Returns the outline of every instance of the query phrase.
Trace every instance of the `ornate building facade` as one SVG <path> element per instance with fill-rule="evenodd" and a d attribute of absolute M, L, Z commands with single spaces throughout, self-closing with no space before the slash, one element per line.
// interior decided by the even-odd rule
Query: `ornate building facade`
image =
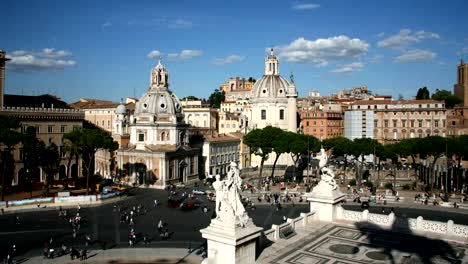
<path fill-rule="evenodd" d="M 433 136 L 446 136 L 446 111 L 444 101 L 428 100 L 397 100 L 393 101 L 385 100 L 368 100 L 366 101 L 357 101 L 351 104 L 349 108 L 345 112 L 345 137 L 352 140 L 356 138 L 373 138 L 384 144 L 398 141 L 402 139 L 409 138 Z"/>
<path fill-rule="evenodd" d="M 199 175 L 199 163 L 198 159 L 202 149 L 189 147 L 188 125 L 184 120 L 184 114 L 180 100 L 169 88 L 169 74 L 160 61 L 152 70 L 150 76 L 150 85 L 147 91 L 136 104 L 134 114 L 128 117 L 123 116 L 124 108 L 120 109 L 114 127 L 119 128 L 113 136 L 118 137 L 128 137 L 128 144 L 123 140 L 117 153 L 117 166 L 126 177 L 127 182 L 145 185 L 150 187 L 163 188 L 168 184 L 184 183 L 197 180 Z"/>
<path fill-rule="evenodd" d="M 250 99 L 250 107 L 243 114 L 246 118 L 246 124 L 249 130 L 256 129 L 261 129 L 267 126 L 272 126 L 295 133 L 297 132 L 297 91 L 291 75 L 291 81 L 288 81 L 280 75 L 279 61 L 272 49 L 269 55 L 265 61 L 265 71 L 263 76 L 255 84 L 252 89 L 252 93 Z M 283 165 L 293 164 L 291 158 L 286 155 L 282 155 L 276 164 Z M 253 156 L 251 160 L 252 167 L 260 164 L 260 157 Z M 265 163 L 267 165 L 272 164 L 275 158 L 273 154 Z"/>

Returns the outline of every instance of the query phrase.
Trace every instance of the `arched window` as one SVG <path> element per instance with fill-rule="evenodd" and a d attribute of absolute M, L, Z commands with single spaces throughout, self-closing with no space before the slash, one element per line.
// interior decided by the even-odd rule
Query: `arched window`
<path fill-rule="evenodd" d="M 165 140 L 166 136 L 166 132 L 162 132 L 160 138 L 161 141 L 165 141 L 166 139 Z"/>
<path fill-rule="evenodd" d="M 284 109 L 280 109 L 279 115 L 279 119 L 282 120 L 284 120 Z"/>
<path fill-rule="evenodd" d="M 266 120 L 266 111 L 267 110 L 263 109 L 261 111 L 261 120 Z"/>

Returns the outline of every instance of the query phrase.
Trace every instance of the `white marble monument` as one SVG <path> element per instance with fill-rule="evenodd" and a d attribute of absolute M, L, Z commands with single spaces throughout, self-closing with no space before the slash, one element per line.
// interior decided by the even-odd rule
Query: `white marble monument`
<path fill-rule="evenodd" d="M 240 192 L 242 183 L 237 166 L 236 162 L 231 162 L 231 167 L 226 180 L 221 180 L 217 174 L 216 180 L 213 184 L 216 194 L 215 210 L 216 214 L 216 218 L 212 219 L 210 224 L 207 228 L 200 230 L 203 238 L 207 239 L 208 249 L 208 257 L 201 263 L 210 264 L 222 264 L 255 263 L 256 251 L 256 242 L 263 229 L 254 225 L 251 218 L 249 218 L 242 203 Z"/>
<path fill-rule="evenodd" d="M 328 157 L 325 151 L 322 146 L 321 151 L 319 165 L 321 172 L 321 179 L 317 186 L 315 186 L 307 199 L 310 203 L 310 210 L 316 212 L 315 216 L 317 220 L 333 222 L 336 218 L 341 202 L 345 199 L 345 195 L 340 191 L 336 182 L 334 179 L 335 175 L 332 169 L 327 167 Z"/>

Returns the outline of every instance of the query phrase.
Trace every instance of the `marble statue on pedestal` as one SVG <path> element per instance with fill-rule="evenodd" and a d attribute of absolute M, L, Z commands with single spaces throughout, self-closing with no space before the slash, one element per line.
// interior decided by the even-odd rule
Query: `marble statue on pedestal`
<path fill-rule="evenodd" d="M 224 223 L 231 223 L 237 226 L 244 227 L 249 219 L 241 200 L 241 194 L 240 196 L 242 181 L 240 177 L 240 173 L 235 162 L 231 162 L 229 171 L 227 174 L 227 179 L 221 181 L 217 174 L 216 181 L 212 184 L 216 192 L 216 204 L 215 208 L 217 217 L 215 219 Z"/>
<path fill-rule="evenodd" d="M 321 151 L 321 155 L 319 165 L 320 169 L 322 173 L 321 177 L 321 181 L 325 182 L 326 183 L 330 186 L 332 190 L 336 190 L 338 186 L 335 180 L 334 179 L 335 175 L 332 169 L 328 168 L 326 165 L 328 162 L 328 157 L 325 151 L 322 146 Z"/>
<path fill-rule="evenodd" d="M 248 216 L 246 211 L 242 203 L 241 194 L 242 179 L 240 177 L 240 172 L 235 162 L 231 162 L 229 171 L 225 180 L 221 180 L 219 175 L 216 175 L 216 181 L 212 184 L 216 194 L 216 201 L 215 206 L 216 218 L 211 220 L 210 225 L 206 228 L 200 230 L 203 238 L 207 239 L 208 251 L 208 257 L 201 263 L 210 264 L 248 264 L 255 263 L 257 241 L 261 234 L 262 228 L 256 226 Z"/>

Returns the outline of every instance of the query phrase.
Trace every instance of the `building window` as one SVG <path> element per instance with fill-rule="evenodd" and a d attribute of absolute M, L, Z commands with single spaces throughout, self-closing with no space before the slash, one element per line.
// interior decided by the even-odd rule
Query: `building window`
<path fill-rule="evenodd" d="M 101 121 L 101 126 L 104 127 L 104 120 Z"/>
<path fill-rule="evenodd" d="M 309 126 L 309 121 L 306 121 L 306 126 Z"/>
<path fill-rule="evenodd" d="M 110 123 L 111 123 L 109 119 L 108 122 L 107 127 L 110 128 Z"/>
<path fill-rule="evenodd" d="M 261 110 L 261 120 L 266 120 L 266 110 Z"/>
<path fill-rule="evenodd" d="M 174 179 L 175 177 L 175 169 L 174 171 L 175 166 L 175 162 L 174 160 L 170 160 L 169 163 L 169 179 Z"/>
<path fill-rule="evenodd" d="M 378 120 L 374 120 L 374 127 L 378 127 Z"/>
<path fill-rule="evenodd" d="M 50 125 L 48 127 L 48 133 L 53 133 L 53 127 L 54 126 Z"/>
<path fill-rule="evenodd" d="M 193 156 L 191 156 L 190 159 L 190 174 L 194 174 L 195 168 L 195 160 Z"/>
<path fill-rule="evenodd" d="M 35 126 L 36 132 L 37 134 L 40 133 L 40 126 Z"/>
<path fill-rule="evenodd" d="M 397 127 L 397 120 L 393 120 L 393 127 Z"/>
<path fill-rule="evenodd" d="M 387 127 L 388 127 L 389 120 L 388 122 L 388 120 L 384 120 L 384 126 Z"/>
<path fill-rule="evenodd" d="M 144 140 L 144 133 L 139 133 L 138 136 L 138 140 L 139 142 L 143 142 Z"/>
<path fill-rule="evenodd" d="M 279 116 L 280 120 L 284 120 L 284 109 L 280 109 L 279 115 L 280 117 Z"/>
<path fill-rule="evenodd" d="M 423 125 L 423 121 L 422 120 L 418 120 L 418 127 L 422 127 Z"/>
<path fill-rule="evenodd" d="M 411 124 L 411 127 L 414 127 L 415 125 L 415 120 L 410 120 Z"/>
<path fill-rule="evenodd" d="M 61 133 L 65 133 L 66 129 L 66 126 L 62 125 L 61 128 Z"/>
<path fill-rule="evenodd" d="M 401 120 L 402 122 L 402 127 L 406 127 L 406 120 Z"/>

